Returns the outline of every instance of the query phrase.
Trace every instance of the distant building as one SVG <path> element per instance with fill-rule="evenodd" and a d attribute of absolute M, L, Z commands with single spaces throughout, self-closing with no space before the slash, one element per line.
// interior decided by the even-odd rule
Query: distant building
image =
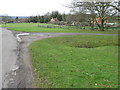
<path fill-rule="evenodd" d="M 57 18 L 53 18 L 52 16 L 52 20 L 51 18 L 50 23 L 55 23 L 59 21 Z"/>
<path fill-rule="evenodd" d="M 94 23 L 94 24 L 98 24 L 96 23 L 101 24 L 101 19 L 99 18 L 95 18 Z M 107 23 L 109 21 L 107 20 L 103 23 Z"/>

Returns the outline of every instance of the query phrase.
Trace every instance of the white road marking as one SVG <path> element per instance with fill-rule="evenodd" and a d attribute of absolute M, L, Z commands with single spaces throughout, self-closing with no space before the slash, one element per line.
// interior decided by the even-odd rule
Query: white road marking
<path fill-rule="evenodd" d="M 16 34 L 16 37 L 18 42 L 22 42 L 22 41 L 20 37 L 21 36 L 28 36 L 30 34 L 28 33 L 22 33 L 20 34 Z"/>

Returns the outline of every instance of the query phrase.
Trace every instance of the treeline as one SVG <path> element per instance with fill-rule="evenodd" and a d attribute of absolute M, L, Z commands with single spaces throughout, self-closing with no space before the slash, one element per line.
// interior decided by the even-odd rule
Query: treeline
<path fill-rule="evenodd" d="M 11 16 L 5 15 L 1 16 L 1 19 L 3 23 L 49 23 L 50 22 L 52 18 L 54 18 L 58 20 L 59 21 L 55 22 L 55 24 L 70 25 L 72 24 L 77 25 L 84 24 L 85 26 L 88 22 L 89 15 L 80 13 L 68 14 L 62 14 L 57 11 L 52 11 L 50 14 L 49 12 L 44 15 L 40 15 L 32 16 L 24 18 L 16 17 L 12 18 Z"/>
<path fill-rule="evenodd" d="M 62 14 L 57 11 L 52 11 L 50 14 L 49 12 L 44 15 L 40 16 L 41 15 L 31 16 L 28 18 L 28 22 L 29 22 L 38 23 L 36 22 L 41 23 L 46 23 L 50 22 L 51 18 L 57 18 L 58 21 L 66 21 L 66 15 L 64 14 Z"/>
<path fill-rule="evenodd" d="M 0 15 L 0 23 L 4 22 L 5 23 L 13 23 L 13 18 L 10 16 L 6 15 L 2 15 L 1 17 Z"/>
<path fill-rule="evenodd" d="M 59 21 L 57 22 L 55 23 L 61 25 L 61 24 L 64 25 L 69 25 L 84 26 L 88 26 L 89 24 L 88 18 L 91 16 L 89 14 L 85 14 L 78 12 L 80 13 L 68 14 L 62 14 L 57 11 L 52 11 L 50 14 L 49 12 L 44 15 L 40 16 L 41 15 L 31 16 L 27 19 L 27 22 L 32 23 L 30 22 L 35 23 L 49 23 L 53 17 L 54 18 L 55 18 Z"/>

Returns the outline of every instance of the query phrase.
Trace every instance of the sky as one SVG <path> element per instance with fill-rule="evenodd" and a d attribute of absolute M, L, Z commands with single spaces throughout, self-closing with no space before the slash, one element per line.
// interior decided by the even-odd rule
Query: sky
<path fill-rule="evenodd" d="M 47 13 L 48 12 L 56 11 L 56 10 L 60 12 L 61 13 L 69 13 L 70 11 L 70 9 L 64 6 L 66 6 L 66 5 L 71 3 L 72 0 L 1 0 L 0 3 L 0 15 L 4 15 L 6 14 L 10 16 L 24 16 L 39 15 L 43 15 Z"/>

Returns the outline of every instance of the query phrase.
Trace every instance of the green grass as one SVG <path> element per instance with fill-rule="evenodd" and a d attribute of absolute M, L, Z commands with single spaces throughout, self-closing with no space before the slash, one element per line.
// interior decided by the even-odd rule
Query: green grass
<path fill-rule="evenodd" d="M 118 46 L 117 36 L 97 36 L 83 35 L 77 36 L 79 35 L 71 36 L 65 36 L 50 38 L 38 41 L 36 41 L 29 46 L 30 53 L 31 55 L 32 63 L 34 70 L 36 78 L 36 87 L 43 88 L 117 88 L 118 86 Z"/>
<path fill-rule="evenodd" d="M 26 32 L 58 32 L 73 33 L 103 33 L 108 34 L 106 33 L 111 34 L 117 34 L 118 32 L 118 30 L 112 30 L 100 31 L 96 31 L 90 30 L 90 28 L 85 29 L 81 29 L 77 27 L 73 27 L 72 25 L 72 27 L 68 26 L 64 26 L 63 28 L 59 28 L 55 27 L 57 28 L 53 28 L 49 27 L 51 28 L 43 27 L 38 27 L 38 25 L 43 26 L 47 26 L 45 25 L 52 26 L 56 26 L 53 24 L 49 24 L 35 23 L 10 23 L 8 24 L 4 25 L 6 24 L 2 24 L 3 27 L 8 27 L 9 30 L 12 30 Z"/>

